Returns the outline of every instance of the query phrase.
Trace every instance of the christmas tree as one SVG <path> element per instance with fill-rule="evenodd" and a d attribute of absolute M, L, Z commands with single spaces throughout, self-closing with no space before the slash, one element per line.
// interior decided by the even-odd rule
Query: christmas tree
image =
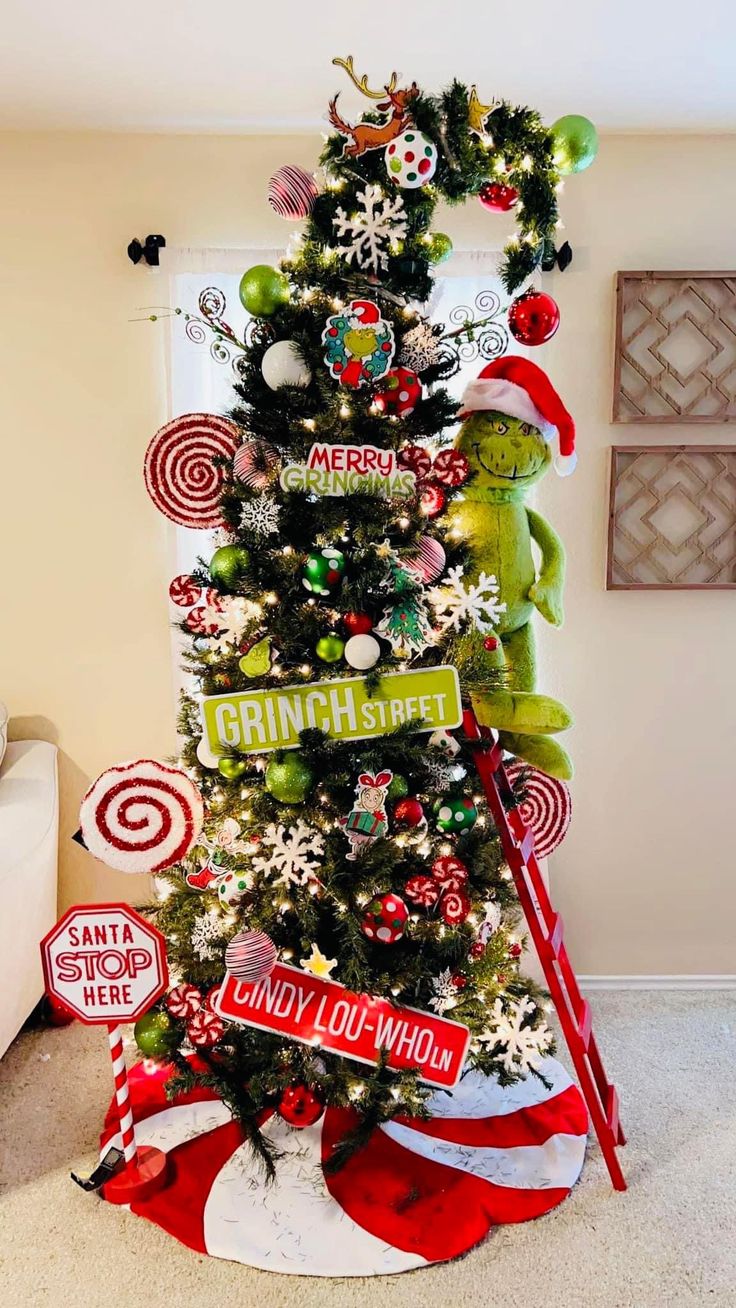
<path fill-rule="evenodd" d="M 459 1024 L 465 1066 L 506 1083 L 531 1074 L 552 1047 L 542 996 L 519 972 L 518 903 L 477 781 L 460 721 L 470 696 L 497 687 L 494 628 L 504 604 L 494 577 L 469 571 L 466 545 L 448 510 L 469 480 L 469 461 L 449 443 L 458 407 L 442 384 L 457 364 L 450 342 L 428 323 L 424 310 L 436 265 L 452 251 L 449 238 L 431 228 L 436 203 L 479 195 L 487 209 L 515 209 L 519 231 L 506 248 L 502 280 L 512 294 L 550 253 L 557 219 L 558 141 L 532 110 L 485 104 L 458 82 L 436 97 L 395 83 L 377 93 L 355 81 L 377 105 L 352 127 L 333 100 L 319 186 L 303 169 L 283 168 L 271 179 L 270 200 L 279 213 L 305 222 L 280 269 L 257 265 L 242 276 L 241 299 L 252 319 L 245 341 L 238 342 L 220 315 L 215 292 L 204 317 L 218 339 L 240 349 L 235 402 L 227 420 L 195 414 L 168 425 L 148 452 L 147 483 L 156 503 L 178 523 L 219 527 L 217 548 L 196 570 L 172 583 L 195 690 L 183 698 L 180 725 L 183 742 L 174 789 L 194 783 L 180 843 L 154 868 L 161 897 L 151 913 L 166 936 L 174 989 L 135 1029 L 142 1053 L 173 1065 L 169 1093 L 207 1085 L 230 1107 L 270 1176 L 278 1160 L 259 1124 L 272 1109 L 297 1127 L 316 1121 L 326 1105 L 350 1111 L 327 1166 L 340 1169 L 381 1123 L 398 1116 L 422 1116 L 440 1074 L 399 1053 L 385 1021 L 372 1058 L 340 1047 L 339 1032 L 292 1011 L 288 1032 L 274 1019 L 289 976 L 328 980 L 329 994 L 377 998 L 387 1013 L 410 1010 Z M 237 1021 L 232 1005 L 256 1003 L 263 1019 Z M 185 467 L 188 454 L 207 467 L 201 479 Z"/>

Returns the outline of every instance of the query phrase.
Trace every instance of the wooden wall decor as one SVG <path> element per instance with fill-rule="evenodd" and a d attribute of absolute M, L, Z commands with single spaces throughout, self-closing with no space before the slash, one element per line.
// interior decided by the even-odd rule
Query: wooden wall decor
<path fill-rule="evenodd" d="M 716 423 L 736 420 L 736 272 L 648 272 L 618 272 L 613 420 L 617 423 Z"/>
<path fill-rule="evenodd" d="M 736 446 L 616 446 L 612 448 L 607 577 L 607 589 L 736 589 Z"/>

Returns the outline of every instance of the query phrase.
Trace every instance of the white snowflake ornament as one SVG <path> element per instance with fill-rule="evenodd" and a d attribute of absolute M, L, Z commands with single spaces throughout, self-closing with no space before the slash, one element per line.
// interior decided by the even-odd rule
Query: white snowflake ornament
<path fill-rule="evenodd" d="M 266 829 L 261 839 L 261 844 L 270 848 L 271 852 L 265 856 L 257 855 L 252 860 L 252 867 L 254 871 L 273 878 L 275 885 L 306 885 L 315 880 L 324 850 L 324 840 L 321 834 L 300 819 L 293 827 L 287 828 L 271 823 Z"/>
<path fill-rule="evenodd" d="M 192 949 L 200 961 L 213 961 L 220 955 L 222 947 L 222 923 L 216 915 L 209 913 L 205 913 L 194 919 L 190 935 Z"/>
<path fill-rule="evenodd" d="M 450 630 L 458 631 L 469 622 L 482 634 L 490 633 L 497 624 L 501 615 L 506 611 L 506 603 L 498 601 L 499 587 L 496 577 L 481 571 L 476 582 L 465 585 L 463 568 L 459 565 L 448 569 L 446 581 L 440 586 L 431 588 L 430 598 L 435 607 L 441 631 L 445 633 Z"/>
<path fill-rule="evenodd" d="M 400 240 L 407 232 L 404 206 L 401 197 L 387 197 L 378 185 L 370 184 L 356 198 L 362 209 L 358 212 L 349 216 L 342 207 L 337 209 L 333 222 L 338 238 L 349 238 L 339 248 L 346 262 L 376 274 L 387 267 L 389 249 L 392 242 Z"/>
<path fill-rule="evenodd" d="M 542 1023 L 536 1027 L 522 1025 L 525 1018 L 536 1012 L 536 1005 L 528 995 L 517 1001 L 497 998 L 490 1013 L 489 1027 L 476 1038 L 479 1043 L 487 1045 L 490 1050 L 499 1045 L 499 1050 L 491 1055 L 494 1061 L 501 1063 L 505 1071 L 510 1074 L 526 1073 L 531 1069 L 538 1069 L 551 1047 L 553 1036 L 546 1024 Z"/>
<path fill-rule="evenodd" d="M 454 1008 L 457 1003 L 457 989 L 453 983 L 451 969 L 447 968 L 436 977 L 432 978 L 431 983 L 434 994 L 429 1000 L 429 1004 L 439 1016 Z"/>
<path fill-rule="evenodd" d="M 238 596 L 220 596 L 221 610 L 219 621 L 221 630 L 215 637 L 210 638 L 210 648 L 224 654 L 238 646 L 244 635 L 253 617 L 258 616 L 258 611 L 250 600 Z"/>
<path fill-rule="evenodd" d="M 272 496 L 262 493 L 245 503 L 241 512 L 241 524 L 246 530 L 251 531 L 256 535 L 265 537 L 278 532 L 280 523 L 280 506 Z"/>

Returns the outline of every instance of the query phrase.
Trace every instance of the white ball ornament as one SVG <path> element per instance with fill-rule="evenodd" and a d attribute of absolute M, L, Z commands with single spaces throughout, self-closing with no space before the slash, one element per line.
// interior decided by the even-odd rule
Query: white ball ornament
<path fill-rule="evenodd" d="M 290 340 L 279 340 L 272 344 L 264 353 L 261 364 L 262 374 L 267 384 L 271 389 L 276 390 L 283 386 L 293 386 L 305 388 L 309 385 L 312 377 L 311 371 L 303 358 L 296 343 Z"/>
<path fill-rule="evenodd" d="M 378 662 L 381 652 L 380 644 L 374 637 L 368 634 L 361 634 L 351 637 L 346 643 L 344 649 L 344 657 L 349 666 L 357 670 L 367 670 L 373 667 Z"/>
<path fill-rule="evenodd" d="M 417 189 L 430 181 L 435 172 L 437 164 L 437 150 L 433 142 L 426 136 L 415 128 L 411 128 L 399 136 L 387 146 L 384 156 L 385 165 L 390 180 L 402 188 Z"/>

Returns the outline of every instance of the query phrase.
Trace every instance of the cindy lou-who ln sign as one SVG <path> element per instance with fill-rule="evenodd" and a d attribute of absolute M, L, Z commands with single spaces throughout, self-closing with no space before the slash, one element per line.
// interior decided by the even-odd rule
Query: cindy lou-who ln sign
<path fill-rule="evenodd" d="M 273 689 L 248 691 L 205 697 L 201 707 L 205 740 L 214 753 L 228 747 L 247 753 L 298 747 L 300 731 L 314 727 L 334 739 L 349 741 L 384 735 L 402 725 L 416 723 L 416 730 L 454 729 L 461 724 L 462 710 L 457 670 L 449 665 L 384 675 L 371 695 L 367 692 L 365 677 L 356 677 Z"/>

